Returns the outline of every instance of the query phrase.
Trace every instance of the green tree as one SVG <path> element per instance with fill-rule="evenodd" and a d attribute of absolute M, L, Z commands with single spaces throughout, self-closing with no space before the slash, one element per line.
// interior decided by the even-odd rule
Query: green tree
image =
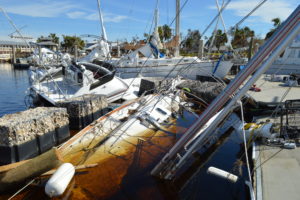
<path fill-rule="evenodd" d="M 52 42 L 57 43 L 55 44 L 59 44 L 59 38 L 55 33 L 51 33 L 47 36 L 49 37 L 40 36 L 37 40 L 37 43 L 41 42 L 42 40 L 46 38 L 50 38 Z"/>
<path fill-rule="evenodd" d="M 227 43 L 228 39 L 225 33 L 222 32 L 222 30 L 218 29 L 216 32 L 213 46 L 216 46 L 218 50 L 219 50 L 221 46 L 225 45 Z M 212 35 L 207 42 L 206 45 L 210 46 L 211 40 L 212 42 L 213 35 Z"/>
<path fill-rule="evenodd" d="M 188 32 L 186 36 L 182 41 L 181 44 L 183 48 L 186 52 L 197 52 L 199 47 L 199 43 L 201 36 L 199 30 L 194 30 L 188 29 Z"/>
<path fill-rule="evenodd" d="M 54 43 L 59 44 L 59 37 L 54 33 L 50 33 L 48 37 L 52 39 L 52 43 L 53 41 Z"/>
<path fill-rule="evenodd" d="M 41 42 L 44 38 L 44 36 L 39 36 L 41 37 L 38 37 L 36 41 L 37 43 Z"/>
<path fill-rule="evenodd" d="M 247 26 L 243 28 L 232 28 L 231 34 L 232 32 L 233 36 L 233 39 L 231 43 L 232 43 L 233 48 L 237 48 L 248 47 L 249 45 L 249 41 L 248 41 L 250 38 L 255 36 L 255 32 L 248 27 Z"/>
<path fill-rule="evenodd" d="M 166 24 L 162 26 L 160 26 L 159 25 L 158 30 L 159 36 L 161 41 L 165 41 L 170 39 L 172 36 L 172 32 L 171 28 L 167 25 Z"/>
<path fill-rule="evenodd" d="M 144 33 L 143 36 L 144 34 L 145 40 L 148 40 L 150 36 L 148 33 Z"/>
<path fill-rule="evenodd" d="M 280 18 L 276 18 L 272 19 L 273 24 L 273 28 L 266 34 L 265 39 L 266 40 L 271 37 L 276 30 L 281 24 L 281 22 Z"/>
<path fill-rule="evenodd" d="M 73 53 L 75 52 L 75 45 L 77 45 L 78 49 L 83 49 L 85 45 L 84 41 L 79 37 L 73 36 L 71 36 L 63 35 L 63 42 L 61 44 L 62 48 L 63 47 L 65 51 Z"/>

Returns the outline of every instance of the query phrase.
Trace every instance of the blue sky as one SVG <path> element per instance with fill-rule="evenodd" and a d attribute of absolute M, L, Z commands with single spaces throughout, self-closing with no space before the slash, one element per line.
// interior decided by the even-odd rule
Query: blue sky
<path fill-rule="evenodd" d="M 24 36 L 29 36 L 36 38 L 42 35 L 46 36 L 50 33 L 55 33 L 59 35 L 75 35 L 90 34 L 99 35 L 100 31 L 99 19 L 97 9 L 97 0 L 87 0 L 83 1 L 67 0 L 0 0 L 0 7 L 4 9 L 12 19 L 18 27 L 26 26 L 21 31 Z M 135 35 L 142 39 L 145 32 L 149 33 L 156 1 L 157 0 L 101 0 L 101 8 L 104 15 L 104 21 L 109 41 L 129 39 L 130 41 Z M 272 26 L 271 19 L 277 16 L 283 20 L 299 5 L 299 0 L 269 0 L 242 24 L 256 30 L 254 31 L 263 38 L 265 34 Z M 215 0 L 189 0 L 181 14 L 181 31 L 184 36 L 189 28 L 193 30 L 198 29 L 201 33 L 217 13 Z M 227 27 L 232 26 L 262 0 L 232 0 L 223 14 L 224 20 Z M 175 0 L 160 0 L 159 5 L 159 12 L 160 14 L 159 25 L 170 24 L 175 15 Z M 13 40 L 7 36 L 15 31 L 1 12 L 0 14 L 0 39 Z M 186 0 L 181 0 L 182 5 Z M 218 2 L 222 5 L 222 0 Z M 211 33 L 212 29 L 210 29 L 209 34 Z"/>

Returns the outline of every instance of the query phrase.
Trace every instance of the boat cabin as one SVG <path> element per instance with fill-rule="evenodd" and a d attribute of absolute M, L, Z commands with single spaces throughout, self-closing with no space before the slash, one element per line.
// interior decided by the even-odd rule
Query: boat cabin
<path fill-rule="evenodd" d="M 94 89 L 94 88 L 104 84 L 108 82 L 113 79 L 115 72 L 113 66 L 108 66 L 111 68 L 107 68 L 100 65 L 89 63 L 75 63 L 77 64 L 73 64 L 66 68 L 63 68 L 64 79 L 68 82 L 74 85 L 76 85 L 80 87 L 90 86 L 90 90 Z"/>

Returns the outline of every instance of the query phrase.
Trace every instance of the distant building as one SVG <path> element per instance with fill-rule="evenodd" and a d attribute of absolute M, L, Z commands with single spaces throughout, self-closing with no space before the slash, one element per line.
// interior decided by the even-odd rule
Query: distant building
<path fill-rule="evenodd" d="M 20 49 L 21 52 L 32 52 L 32 48 L 29 48 L 27 44 L 24 42 L 8 41 L 1 41 L 0 39 L 0 54 L 10 54 L 12 51 L 13 45 L 16 49 Z"/>
<path fill-rule="evenodd" d="M 39 42 L 35 43 L 39 46 L 47 48 L 53 50 L 53 51 L 57 51 L 58 49 L 58 44 L 57 44 L 52 41 L 52 38 L 48 37 L 43 37 L 39 39 L 41 41 Z"/>
<path fill-rule="evenodd" d="M 16 52 L 17 52 L 29 54 L 32 52 L 33 52 L 33 48 L 28 47 L 28 46 L 25 42 L 7 41 L 1 41 L 0 39 L 0 60 L 6 60 L 6 61 L 11 59 L 13 51 L 13 49 L 14 47 Z"/>

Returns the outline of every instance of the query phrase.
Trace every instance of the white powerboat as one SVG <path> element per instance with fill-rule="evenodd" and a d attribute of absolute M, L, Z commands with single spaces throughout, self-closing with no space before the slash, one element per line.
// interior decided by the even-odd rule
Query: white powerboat
<path fill-rule="evenodd" d="M 130 79 L 124 80 L 115 76 L 115 72 L 112 66 L 107 64 L 103 66 L 84 62 L 78 62 L 80 63 L 75 63 L 66 67 L 62 67 L 60 73 L 58 72 L 52 74 L 50 73 L 44 76 L 38 81 L 33 82 L 31 87 L 31 91 L 34 95 L 51 104 L 54 105 L 58 102 L 69 99 L 69 98 L 76 97 L 87 94 L 93 94 L 106 95 L 108 102 L 113 102 L 121 99 L 126 100 L 135 99 L 137 95 L 139 89 L 140 79 Z"/>

